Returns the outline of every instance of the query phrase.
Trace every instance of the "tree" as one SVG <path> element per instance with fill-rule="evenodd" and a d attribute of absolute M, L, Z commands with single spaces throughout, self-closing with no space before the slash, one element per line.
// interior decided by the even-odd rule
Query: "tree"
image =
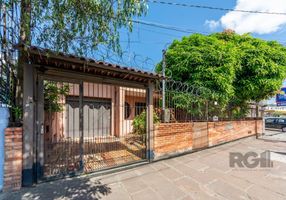
<path fill-rule="evenodd" d="M 79 54 L 84 54 L 89 53 L 97 49 L 98 46 L 103 44 L 116 51 L 120 51 L 119 40 L 119 34 L 118 30 L 122 27 L 127 27 L 131 32 L 132 28 L 132 17 L 141 15 L 146 13 L 147 7 L 145 0 L 118 0 L 114 1 L 106 0 L 45 0 L 41 1 L 35 0 L 29 0 L 31 8 L 31 30 L 32 42 L 46 47 L 52 49 L 62 51 L 73 51 Z"/>
<path fill-rule="evenodd" d="M 145 0 L 118 0 L 114 1 L 106 0 L 22 0 L 4 0 L 0 2 L 1 8 L 4 4 L 7 10 L 11 10 L 16 8 L 20 8 L 20 18 L 13 18 L 12 21 L 17 23 L 16 27 L 20 27 L 19 30 L 18 42 L 27 46 L 31 44 L 51 49 L 57 51 L 70 52 L 82 55 L 91 55 L 97 50 L 100 45 L 104 45 L 116 52 L 120 53 L 119 36 L 119 29 L 125 27 L 132 31 L 132 18 L 135 16 L 140 16 L 146 13 L 147 7 Z M 17 105 L 22 104 L 23 80 L 23 65 L 27 62 L 24 49 L 19 52 L 17 72 Z M 16 17 L 18 14 L 16 10 Z"/>
<path fill-rule="evenodd" d="M 236 70 L 236 76 L 233 85 L 235 93 L 230 102 L 230 109 L 239 109 L 243 113 L 247 112 L 246 106 L 248 102 L 254 101 L 255 103 L 273 96 L 280 89 L 282 82 L 286 77 L 286 48 L 277 42 L 273 41 L 265 41 L 261 39 L 254 38 L 248 34 L 240 35 L 233 33 L 225 32 L 223 33 L 214 34 L 215 37 L 227 43 L 232 43 L 238 51 L 237 63 L 239 67 Z"/>
<path fill-rule="evenodd" d="M 205 87 L 209 89 L 213 94 L 209 100 L 213 100 L 218 101 L 220 108 L 225 111 L 238 110 L 245 114 L 247 103 L 251 101 L 257 102 L 273 95 L 281 86 L 282 82 L 285 77 L 286 65 L 286 48 L 276 42 L 270 41 L 265 41 L 260 39 L 254 38 L 248 34 L 243 35 L 239 35 L 231 31 L 225 31 L 225 32 L 213 34 L 207 36 L 199 34 L 194 34 L 188 37 L 183 37 L 181 41 L 176 40 L 171 44 L 166 53 L 166 72 L 172 74 L 172 78 L 176 80 Z M 161 71 L 162 67 L 161 63 L 159 63 L 156 70 Z"/>

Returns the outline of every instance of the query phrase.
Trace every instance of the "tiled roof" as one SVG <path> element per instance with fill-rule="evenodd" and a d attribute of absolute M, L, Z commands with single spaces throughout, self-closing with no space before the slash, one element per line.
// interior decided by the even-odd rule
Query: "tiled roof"
<path fill-rule="evenodd" d="M 45 59 L 53 59 L 55 58 L 59 60 L 67 60 L 68 58 L 68 62 L 82 63 L 88 66 L 95 66 L 93 65 L 105 67 L 103 68 L 106 70 L 110 70 L 112 71 L 116 69 L 122 72 L 129 73 L 140 76 L 153 79 L 159 79 L 163 77 L 161 75 L 154 72 L 149 72 L 141 70 L 136 69 L 131 67 L 121 66 L 117 64 L 113 64 L 101 61 L 98 61 L 94 59 L 78 56 L 72 54 L 68 54 L 61 52 L 56 52 L 49 49 L 40 48 L 35 46 L 23 47 L 25 46 L 21 45 L 17 47 L 21 49 L 23 49 L 24 48 L 27 53 L 28 57 L 32 58 L 30 57 L 36 56 L 38 60 Z"/>

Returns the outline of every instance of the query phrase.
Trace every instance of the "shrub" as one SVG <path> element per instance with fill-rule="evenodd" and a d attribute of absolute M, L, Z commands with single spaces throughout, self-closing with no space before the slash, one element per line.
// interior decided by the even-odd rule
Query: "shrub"
<path fill-rule="evenodd" d="M 139 135 L 145 135 L 147 131 L 146 128 L 146 117 L 147 119 L 146 111 L 144 111 L 139 115 L 137 115 L 134 119 L 132 124 L 133 126 L 133 133 Z M 159 123 L 160 119 L 159 118 L 155 112 L 153 112 L 153 120 L 154 124 Z"/>

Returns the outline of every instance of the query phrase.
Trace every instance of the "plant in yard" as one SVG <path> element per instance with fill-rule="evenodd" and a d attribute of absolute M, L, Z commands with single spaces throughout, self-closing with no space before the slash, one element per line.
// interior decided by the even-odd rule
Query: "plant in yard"
<path fill-rule="evenodd" d="M 21 122 L 23 114 L 23 112 L 22 107 L 18 106 L 11 106 L 10 110 L 11 110 L 12 115 L 14 119 L 13 122 L 13 126 L 17 126 L 15 127 L 21 126 Z"/>
<path fill-rule="evenodd" d="M 147 126 L 146 122 L 147 118 L 146 111 L 143 111 L 143 112 L 135 117 L 132 123 L 133 129 L 133 133 L 137 135 L 143 136 L 146 135 L 147 129 L 146 125 Z M 156 113 L 154 111 L 153 114 L 153 123 L 156 124 L 160 122 L 160 120 Z"/>
<path fill-rule="evenodd" d="M 69 91 L 69 85 L 67 84 L 63 84 L 61 85 L 56 83 L 50 82 L 48 82 L 48 81 L 44 83 L 44 110 L 49 112 L 50 113 L 61 112 L 63 109 L 63 102 L 61 102 L 61 98 L 67 96 Z"/>
<path fill-rule="evenodd" d="M 166 52 L 166 71 L 171 73 L 173 79 L 191 84 L 208 88 L 211 92 L 211 95 L 207 97 L 201 95 L 202 98 L 206 98 L 210 102 L 216 101 L 219 103 L 217 107 L 224 116 L 233 117 L 241 117 L 247 115 L 248 102 L 258 102 L 269 97 L 274 95 L 280 88 L 283 80 L 286 76 L 286 48 L 280 44 L 274 41 L 265 41 L 261 39 L 254 38 L 248 34 L 239 35 L 230 30 L 225 32 L 208 35 L 194 34 L 190 36 L 181 38 L 183 40 L 174 40 Z M 181 105 L 189 107 L 194 97 L 183 94 L 174 98 L 182 102 Z M 159 63 L 156 68 L 157 72 L 161 72 L 163 63 Z"/>
<path fill-rule="evenodd" d="M 177 92 L 179 93 L 173 93 L 172 95 L 172 99 L 174 106 L 174 107 L 185 110 L 186 112 L 186 116 L 187 114 L 191 114 L 194 116 L 199 116 L 201 117 L 205 115 L 204 109 L 206 103 L 204 99 L 187 93 L 181 93 Z"/>

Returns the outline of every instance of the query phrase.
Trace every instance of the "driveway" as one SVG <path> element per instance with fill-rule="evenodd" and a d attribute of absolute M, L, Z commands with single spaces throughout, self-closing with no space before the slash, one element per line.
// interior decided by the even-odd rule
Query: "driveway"
<path fill-rule="evenodd" d="M 69 179 L 40 184 L 32 188 L 25 188 L 17 192 L 11 193 L 7 193 L 0 195 L 0 199 L 79 199 L 112 199 L 121 200 L 132 199 L 137 200 L 156 199 L 163 199 L 167 200 L 178 199 L 257 199 L 278 200 L 286 199 L 286 143 L 280 141 L 256 139 L 252 137 L 198 152 L 166 160 L 161 161 L 113 174 L 97 177 L 90 175 Z M 269 149 L 273 164 L 273 168 L 231 168 L 229 165 L 229 152 L 240 152 L 242 153 L 253 152 L 260 153 Z"/>

